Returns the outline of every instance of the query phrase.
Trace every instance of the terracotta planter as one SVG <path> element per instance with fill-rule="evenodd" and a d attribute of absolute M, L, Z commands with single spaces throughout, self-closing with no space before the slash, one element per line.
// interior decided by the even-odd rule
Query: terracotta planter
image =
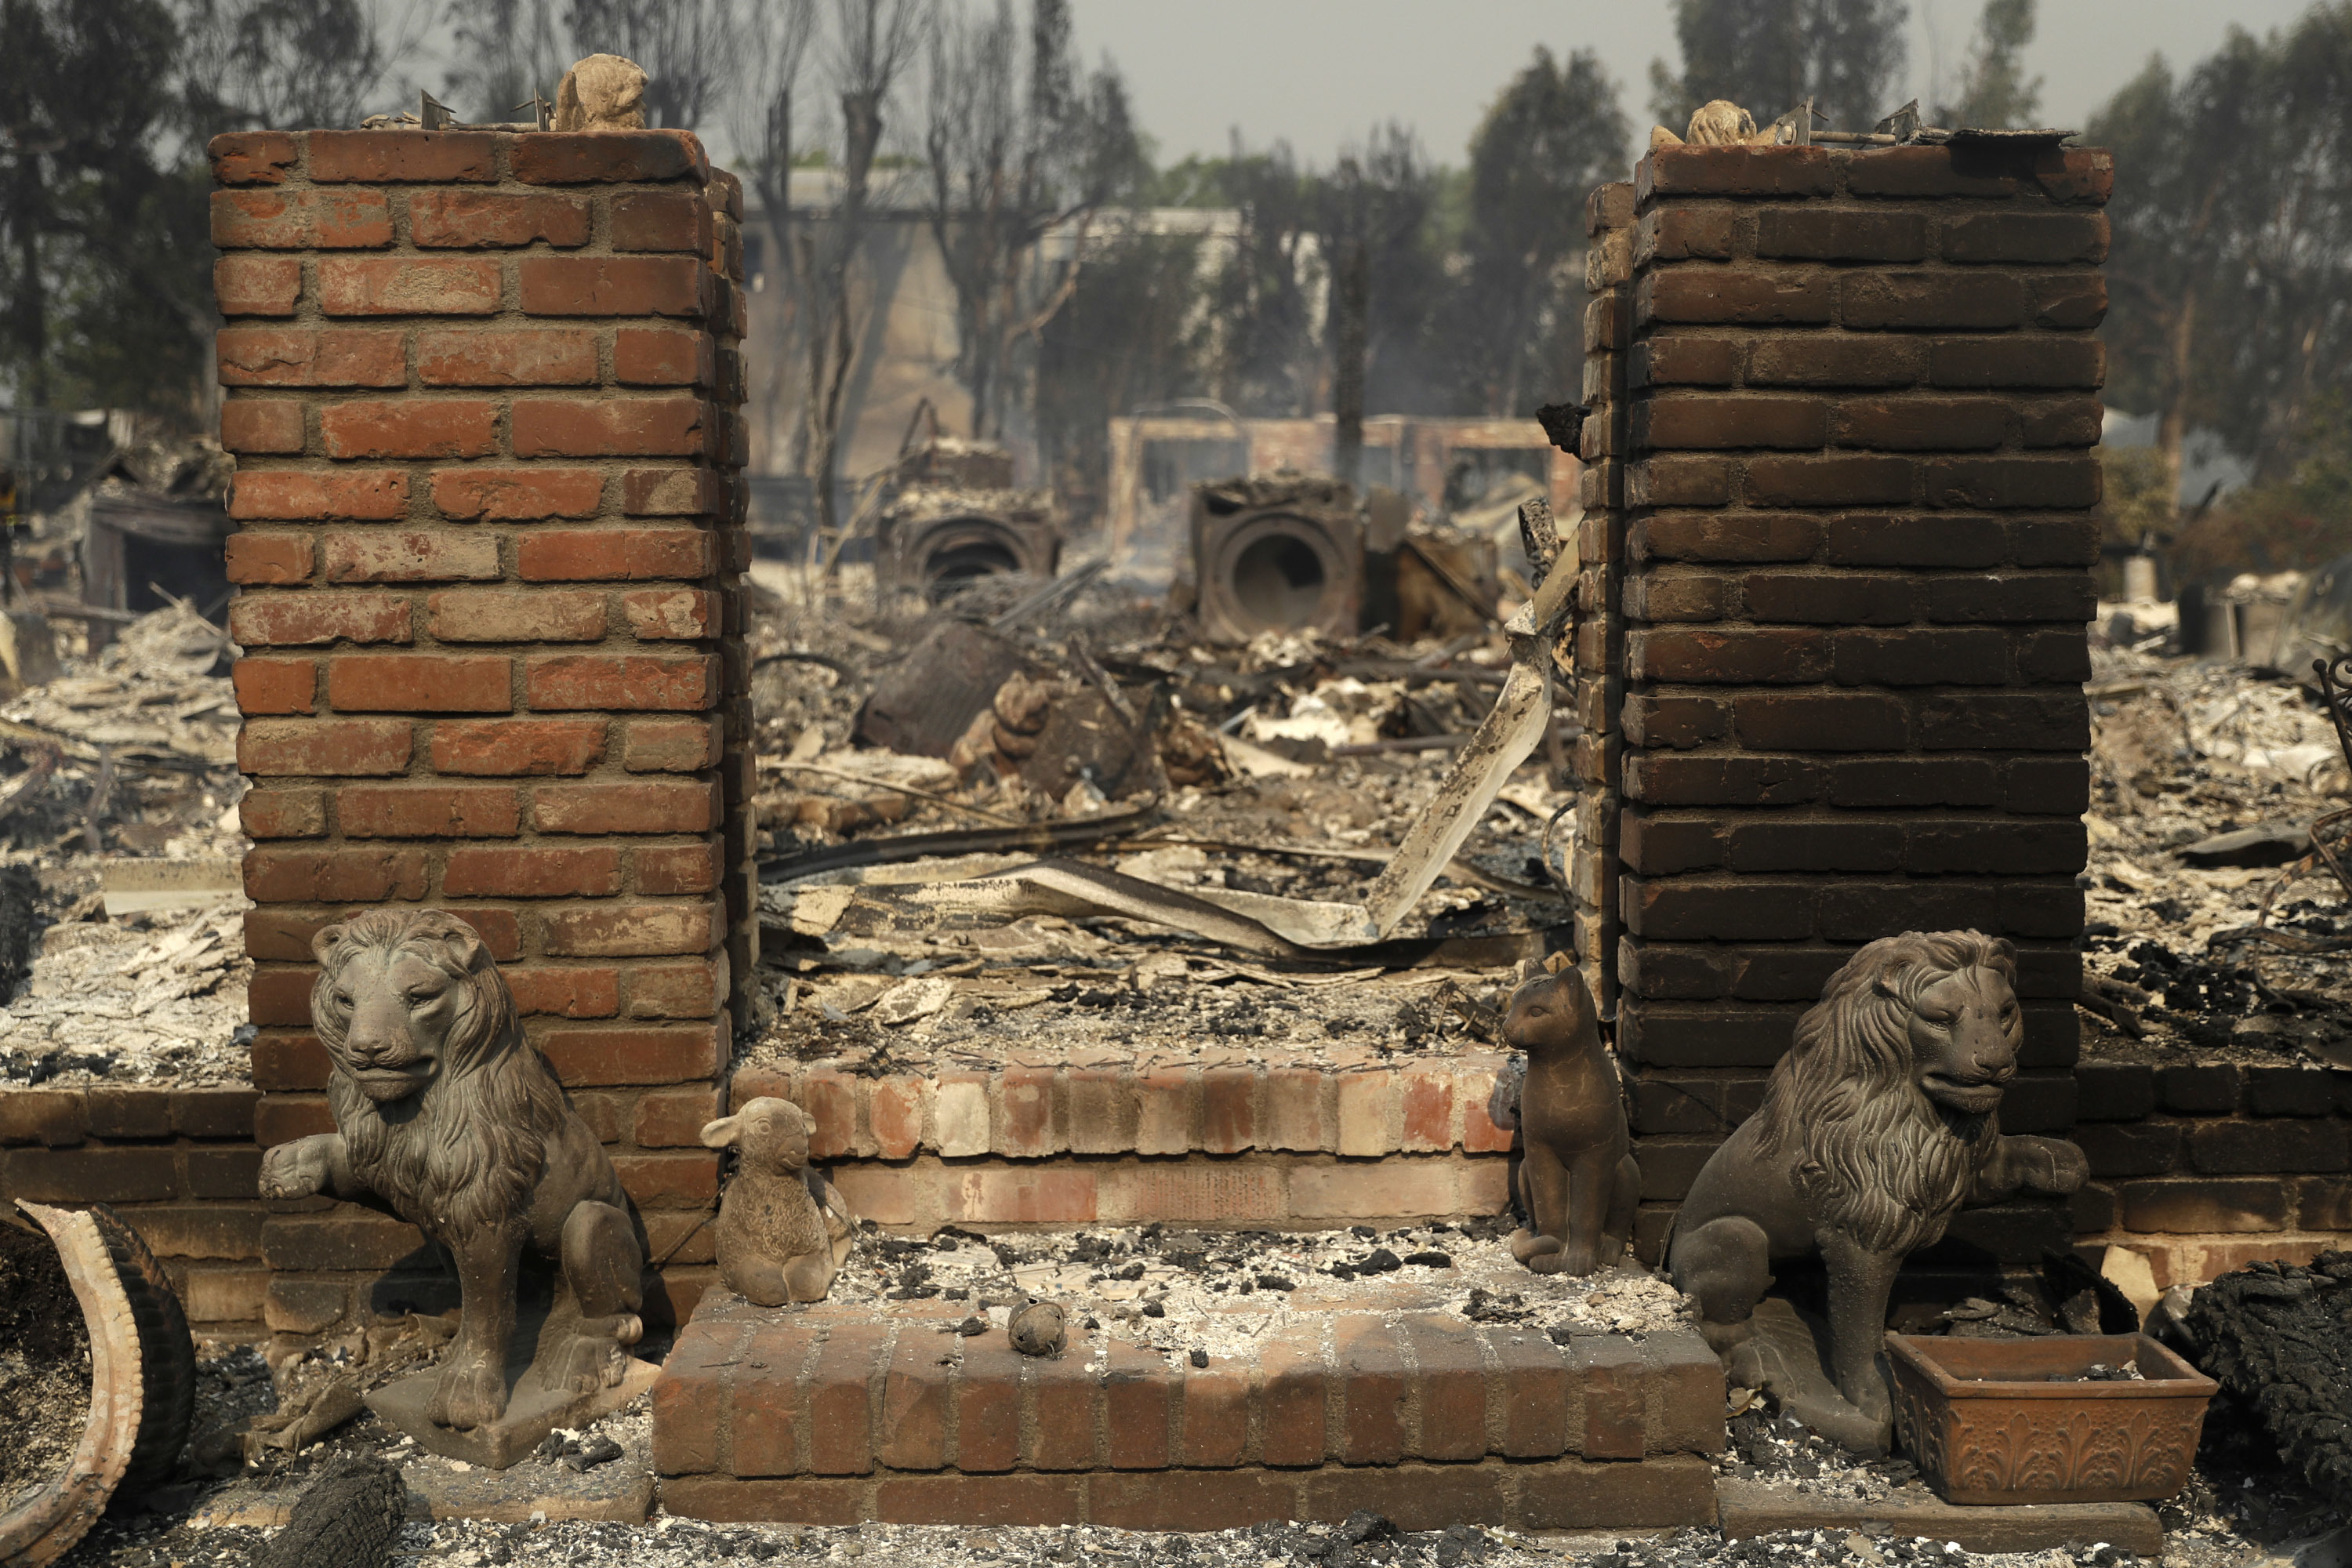
<path fill-rule="evenodd" d="M 2169 1497 L 2184 1485 L 2197 1448 L 2207 1404 L 2219 1385 L 2146 1334 L 1989 1340 L 1888 1334 L 1885 1341 L 1893 1376 L 1895 1415 L 1900 1443 L 1938 1496 L 1954 1504 L 2011 1504 L 2153 1500 Z M 2095 1363 L 2117 1364 L 2135 1360 L 2146 1381 L 2047 1382 L 2052 1373 L 2075 1376 Z"/>

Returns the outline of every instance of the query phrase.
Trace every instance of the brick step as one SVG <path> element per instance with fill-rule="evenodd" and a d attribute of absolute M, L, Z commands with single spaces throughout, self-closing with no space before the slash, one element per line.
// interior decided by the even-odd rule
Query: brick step
<path fill-rule="evenodd" d="M 811 1146 L 858 1215 L 890 1228 L 924 1233 L 946 1224 L 1001 1226 L 1139 1223 L 1315 1228 L 1496 1215 L 1505 1207 L 1517 1085 L 1507 1056 L 1482 1051 L 1393 1063 L 1338 1066 L 1208 1060 L 1144 1068 L 1052 1064 L 867 1076 L 833 1061 L 738 1068 L 729 1092 L 734 1109 L 761 1095 L 793 1100 L 816 1119 Z"/>
<path fill-rule="evenodd" d="M 869 1075 L 842 1061 L 738 1067 L 730 1093 L 734 1107 L 762 1095 L 793 1100 L 816 1119 L 810 1153 L 821 1163 L 848 1158 L 901 1161 L 919 1156 L 1036 1160 L 1060 1155 L 1229 1155 L 1255 1152 L 1368 1158 L 1397 1153 L 1501 1154 L 1513 1143 L 1517 1089 L 1507 1055 L 1481 1052 L 1345 1066 L 1209 1061 L 1148 1068 L 1057 1064 Z"/>
<path fill-rule="evenodd" d="M 1724 1446 L 1724 1379 L 1716 1359 L 1695 1331 L 1579 1335 L 1557 1344 L 1538 1329 L 1474 1322 L 1455 1313 L 1347 1307 L 1285 1311 L 1254 1350 L 1198 1364 L 1111 1336 L 1076 1336 L 1060 1358 L 1023 1358 L 997 1331 L 967 1338 L 951 1331 L 969 1307 L 941 1300 L 760 1309 L 714 1289 L 682 1331 L 655 1389 L 653 1453 L 665 1507 L 674 1514 L 728 1521 L 1092 1523 L 1143 1529 L 1222 1529 L 1268 1520 L 1337 1520 L 1367 1506 L 1413 1530 L 1467 1521 L 1530 1528 L 1631 1528 L 1712 1522 L 1716 1512 L 1709 1455 Z"/>
<path fill-rule="evenodd" d="M 1255 1152 L 1234 1156 L 944 1161 L 928 1155 L 904 1163 L 851 1161 L 834 1164 L 828 1172 L 857 1215 L 896 1231 L 925 1235 L 949 1223 L 998 1228 L 1160 1222 L 1207 1228 L 1324 1229 L 1370 1223 L 1386 1229 L 1434 1219 L 1456 1220 L 1504 1213 L 1507 1201 L 1507 1155 L 1397 1154 L 1364 1159 Z"/>

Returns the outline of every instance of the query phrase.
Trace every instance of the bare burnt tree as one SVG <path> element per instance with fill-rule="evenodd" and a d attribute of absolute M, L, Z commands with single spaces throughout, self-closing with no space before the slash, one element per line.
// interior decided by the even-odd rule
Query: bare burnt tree
<path fill-rule="evenodd" d="M 837 195 L 829 224 L 803 230 L 803 273 L 814 283 L 811 301 L 818 313 L 805 330 L 807 382 L 803 407 L 821 536 L 831 542 L 828 567 L 837 561 L 842 539 L 835 489 L 839 463 L 844 396 L 856 350 L 852 293 L 853 267 L 863 247 L 872 178 L 884 132 L 884 111 L 899 77 L 919 50 L 925 13 L 919 0 L 833 0 L 833 24 L 824 77 L 839 105 L 842 137 Z"/>
<path fill-rule="evenodd" d="M 744 25 L 739 0 L 571 0 L 565 17 L 576 49 L 583 54 L 603 52 L 626 56 L 648 74 L 645 106 L 649 123 L 667 128 L 696 130 L 728 94 L 738 62 Z M 751 0 L 752 10 L 759 10 L 765 0 Z"/>
<path fill-rule="evenodd" d="M 357 0 L 184 0 L 179 8 L 184 100 L 193 132 L 202 134 L 243 128 L 348 127 L 381 105 L 373 100 L 394 68 L 413 50 L 428 14 L 421 6 L 369 5 Z"/>
<path fill-rule="evenodd" d="M 759 271 L 772 275 L 777 300 L 765 316 L 767 338 L 757 357 L 766 368 L 761 455 L 768 467 L 777 467 L 786 383 L 797 331 L 803 321 L 804 289 L 792 208 L 791 174 L 796 157 L 804 150 L 796 140 L 797 117 L 806 113 L 800 89 L 809 48 L 817 33 L 816 0 L 772 0 L 751 9 L 744 34 L 740 89 L 731 97 L 732 132 L 740 168 L 757 207 L 763 245 Z"/>
<path fill-rule="evenodd" d="M 1238 221 L 1233 242 L 1204 289 L 1205 314 L 1213 326 L 1205 352 L 1204 376 L 1213 395 L 1246 416 L 1280 417 L 1310 416 L 1318 406 L 1318 366 L 1321 351 L 1310 300 L 1312 287 L 1323 279 L 1320 245 L 1314 232 L 1315 180 L 1301 171 L 1288 144 L 1278 142 L 1265 153 L 1247 153 L 1235 133 L 1230 155 L 1214 169 L 1209 186 L 1220 204 L 1234 208 Z"/>
<path fill-rule="evenodd" d="M 1359 481 L 1362 448 L 1370 282 L 1368 236 L 1368 204 L 1361 167 L 1354 157 L 1343 156 L 1327 186 L 1327 200 L 1334 214 L 1326 238 L 1332 264 L 1326 334 L 1332 347 L 1332 400 L 1335 421 L 1335 475 L 1351 487 Z"/>
<path fill-rule="evenodd" d="M 1134 183 L 1143 163 L 1122 79 L 1108 63 L 1084 79 L 1074 54 L 1067 0 L 1033 0 L 1025 51 L 1010 0 L 1001 0 L 992 14 L 945 16 L 932 34 L 927 154 L 931 181 L 930 224 L 958 299 L 959 376 L 972 396 L 972 434 L 1001 437 L 1013 412 L 1034 423 L 1034 374 L 1037 336 L 1073 294 L 1097 214 L 1112 196 Z M 1043 255 L 1046 238 L 1062 237 L 1050 262 Z"/>

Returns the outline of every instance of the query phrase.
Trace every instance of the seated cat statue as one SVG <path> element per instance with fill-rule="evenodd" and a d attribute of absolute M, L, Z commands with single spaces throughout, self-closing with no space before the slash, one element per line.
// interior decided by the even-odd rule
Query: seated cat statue
<path fill-rule="evenodd" d="M 1640 1188 L 1640 1171 L 1630 1151 L 1630 1133 L 1615 1065 L 1601 1039 L 1596 1006 L 1582 974 L 1566 954 L 1554 954 L 1544 972 L 1520 985 L 1511 998 L 1504 1026 L 1505 1042 L 1528 1057 L 1520 1103 L 1521 1153 L 1517 1191 L 1529 1225 L 1508 1238 L 1513 1256 L 1535 1272 L 1583 1276 L 1622 1260 L 1631 1235 Z"/>

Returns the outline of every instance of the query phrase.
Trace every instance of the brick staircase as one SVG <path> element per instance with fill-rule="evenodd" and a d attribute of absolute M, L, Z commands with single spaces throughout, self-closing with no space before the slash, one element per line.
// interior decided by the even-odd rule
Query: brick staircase
<path fill-rule="evenodd" d="M 1670 1526 L 1714 1520 L 1711 1454 L 1724 1445 L 1723 1373 L 1696 1332 L 1578 1335 L 1557 1344 L 1539 1329 L 1480 1322 L 1377 1282 L 1314 1279 L 1295 1293 L 1262 1343 L 1200 1364 L 1109 1335 L 1074 1335 L 1060 1358 L 1020 1357 L 1001 1332 L 955 1334 L 971 1303 L 933 1300 L 765 1310 L 714 1288 L 683 1327 L 656 1391 L 654 1458 L 670 1512 L 724 1521 L 1090 1523 L 1140 1529 L 1214 1530 L 1271 1520 L 1337 1520 L 1368 1507 L 1412 1530 L 1469 1521 L 1530 1528 Z M 818 1122 L 811 1145 L 861 1215 L 908 1235 L 950 1224 L 1036 1231 L 1110 1223 L 1305 1229 L 1492 1215 L 1505 1207 L 1511 1130 L 1503 1057 L 1476 1053 L 1351 1068 L 1167 1063 L 1144 1070 L 1065 1066 L 861 1077 L 830 1062 L 737 1071 L 731 1102 L 773 1094 L 806 1105 Z"/>
<path fill-rule="evenodd" d="M 1718 1363 L 1695 1332 L 1578 1336 L 1558 1345 L 1538 1329 L 1475 1323 L 1459 1314 L 1370 1310 L 1326 1298 L 1292 1311 L 1255 1351 L 1200 1364 L 1110 1338 L 1051 1359 L 1021 1357 L 999 1332 L 966 1338 L 952 1331 L 967 1306 L 942 1300 L 763 1310 L 721 1289 L 709 1293 L 681 1334 L 655 1391 L 654 1458 L 669 1512 L 719 1521 L 1105 1525 L 1140 1530 L 1215 1530 L 1279 1520 L 1337 1520 L 1368 1508 L 1412 1531 L 1471 1521 L 1528 1529 L 1670 1526 L 1714 1521 L 1714 1472 L 1704 1456 L 1724 1446 L 1724 1383 Z"/>

